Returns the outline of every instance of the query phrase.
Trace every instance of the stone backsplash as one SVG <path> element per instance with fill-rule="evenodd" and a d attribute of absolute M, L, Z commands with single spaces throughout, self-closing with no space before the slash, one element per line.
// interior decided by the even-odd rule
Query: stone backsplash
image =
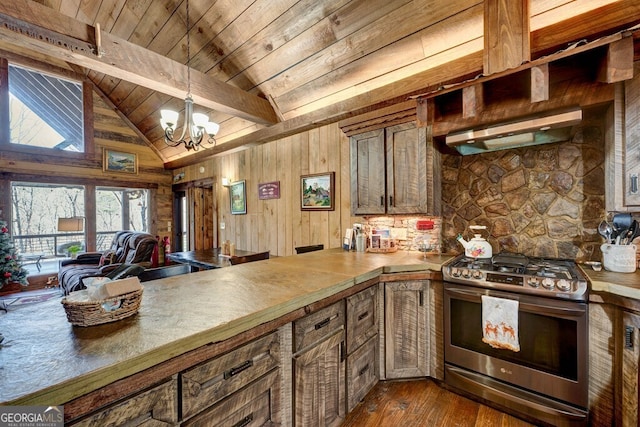
<path fill-rule="evenodd" d="M 603 241 L 596 230 L 599 222 L 605 218 L 604 157 L 604 121 L 599 117 L 585 115 L 583 123 L 577 127 L 572 141 L 466 156 L 442 154 L 442 234 L 441 249 L 443 253 L 460 253 L 464 250 L 456 240 L 458 234 L 472 238 L 469 225 L 486 225 L 488 237 L 495 253 L 507 251 L 536 256 L 571 258 L 580 261 L 601 259 L 599 246 Z"/>

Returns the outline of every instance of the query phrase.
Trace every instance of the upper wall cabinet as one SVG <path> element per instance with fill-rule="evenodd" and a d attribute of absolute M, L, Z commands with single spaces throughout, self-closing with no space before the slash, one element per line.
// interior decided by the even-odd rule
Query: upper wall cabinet
<path fill-rule="evenodd" d="M 350 142 L 351 190 L 351 210 L 353 215 L 398 214 L 438 214 L 439 193 L 435 171 L 439 165 L 439 153 L 434 148 L 432 140 L 427 138 L 427 129 L 418 127 L 412 122 L 375 130 L 351 136 Z"/>
<path fill-rule="evenodd" d="M 640 62 L 635 62 L 634 67 L 634 75 L 633 79 L 617 84 L 614 103 L 607 116 L 607 122 L 606 179 L 606 211 L 615 211 L 640 212 Z"/>

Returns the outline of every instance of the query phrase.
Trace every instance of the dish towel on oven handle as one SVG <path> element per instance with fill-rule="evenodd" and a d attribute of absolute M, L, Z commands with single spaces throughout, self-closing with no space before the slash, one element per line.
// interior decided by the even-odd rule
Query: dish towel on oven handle
<path fill-rule="evenodd" d="M 494 348 L 507 349 L 518 353 L 520 349 L 518 334 L 518 313 L 519 303 L 515 300 L 492 297 L 487 295 L 482 295 L 482 320 L 483 336 L 482 341 Z"/>

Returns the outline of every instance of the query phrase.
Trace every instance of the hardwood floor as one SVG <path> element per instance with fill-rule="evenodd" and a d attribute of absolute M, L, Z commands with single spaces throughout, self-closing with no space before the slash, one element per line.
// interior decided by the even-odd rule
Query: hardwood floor
<path fill-rule="evenodd" d="M 346 418 L 341 427 L 406 427 L 415 426 L 426 427 L 437 426 L 478 427 L 482 426 L 523 427 L 531 427 L 529 423 L 446 390 L 431 380 L 416 380 L 414 381 L 387 381 L 378 383 L 365 398 Z"/>

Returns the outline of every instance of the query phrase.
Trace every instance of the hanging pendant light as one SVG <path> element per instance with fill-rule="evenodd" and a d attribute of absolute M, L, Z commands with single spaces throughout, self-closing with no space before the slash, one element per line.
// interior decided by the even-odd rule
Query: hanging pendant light
<path fill-rule="evenodd" d="M 185 100 L 185 122 L 180 137 L 176 138 L 174 132 L 179 117 L 179 113 L 175 111 L 165 109 L 161 110 L 161 125 L 165 134 L 165 143 L 170 146 L 175 147 L 184 144 L 187 150 L 192 150 L 196 151 L 200 148 L 205 136 L 208 143 L 215 146 L 216 141 L 215 136 L 219 130 L 219 124 L 209 121 L 207 114 L 197 113 L 193 113 L 193 100 L 190 89 L 190 41 L 189 0 L 186 0 L 187 51 L 187 94 Z"/>

